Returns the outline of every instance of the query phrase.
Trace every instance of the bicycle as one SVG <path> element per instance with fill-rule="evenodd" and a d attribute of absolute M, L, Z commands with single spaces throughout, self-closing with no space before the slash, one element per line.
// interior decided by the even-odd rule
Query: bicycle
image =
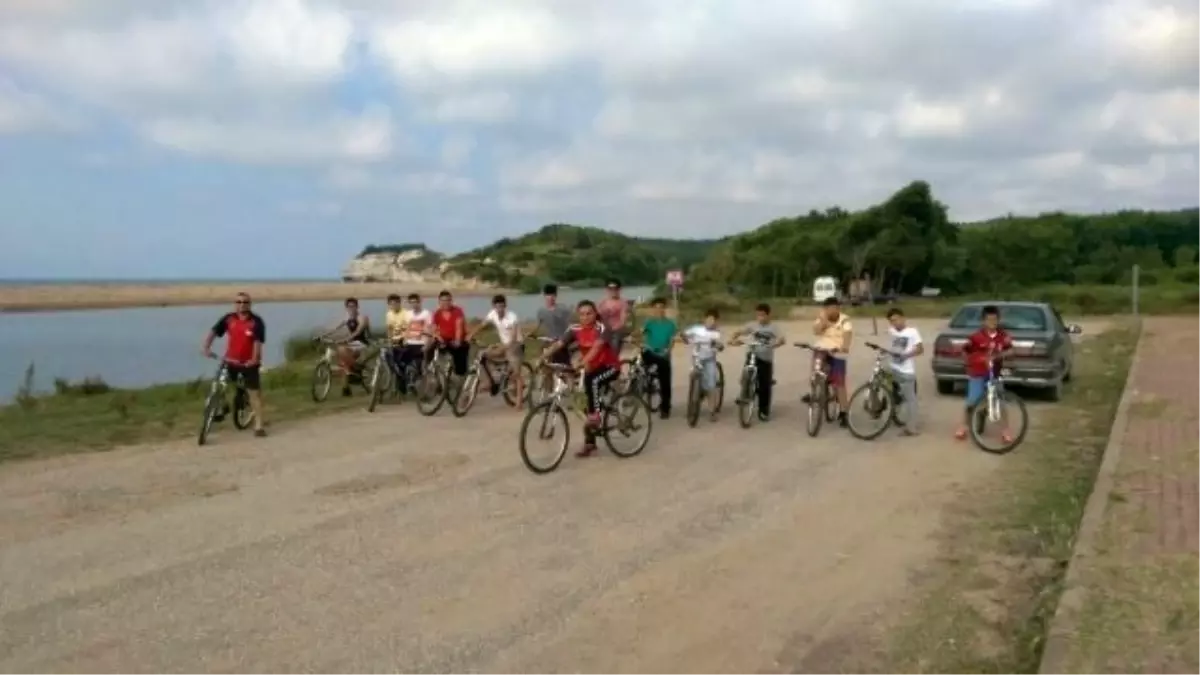
<path fill-rule="evenodd" d="M 886 358 L 897 356 L 894 352 L 870 342 L 865 342 L 866 347 L 876 352 L 876 357 L 870 378 L 853 392 L 848 400 L 848 409 L 853 412 L 856 408 L 856 403 L 864 395 L 863 409 L 867 411 L 869 418 L 874 421 L 882 421 L 878 428 L 867 432 L 857 427 L 853 415 L 847 414 L 847 428 L 852 435 L 861 440 L 873 440 L 879 437 L 891 426 L 904 427 L 906 422 L 899 417 L 899 409 L 904 402 L 904 398 L 890 368 L 885 363 Z"/>
<path fill-rule="evenodd" d="M 827 359 L 833 358 L 831 351 L 815 347 L 808 343 L 798 342 L 793 346 L 811 351 L 817 357 L 814 362 L 813 370 L 810 376 L 810 388 L 806 430 L 810 437 L 816 437 L 819 433 L 823 422 L 834 422 L 841 411 L 827 371 Z"/>
<path fill-rule="evenodd" d="M 452 372 L 452 366 L 449 352 L 445 350 L 444 342 L 437 338 L 430 338 L 434 340 L 431 357 L 416 381 L 416 399 L 418 411 L 422 416 L 431 416 L 437 413 L 450 397 L 450 376 Z"/>
<path fill-rule="evenodd" d="M 773 337 L 763 336 L 756 332 L 753 336 L 753 341 L 749 343 L 740 340 L 730 343 L 738 346 L 745 345 L 747 349 L 747 357 L 743 366 L 740 385 L 740 394 L 737 402 L 739 414 L 739 424 L 746 429 L 750 428 L 755 420 L 759 419 L 758 376 L 758 360 L 756 347 L 769 345 Z"/>
<path fill-rule="evenodd" d="M 586 394 L 584 390 L 584 371 L 573 366 L 545 362 L 542 367 L 550 369 L 554 376 L 553 390 L 546 399 L 538 403 L 527 412 L 520 427 L 519 448 L 523 462 L 534 474 L 545 474 L 556 470 L 566 455 L 570 440 L 569 412 L 585 424 L 589 424 L 586 414 Z M 610 388 L 600 402 L 601 424 L 594 434 L 603 438 L 608 449 L 619 458 L 631 458 L 641 453 L 647 444 L 652 430 L 652 418 L 648 404 L 640 397 L 631 393 L 619 393 Z M 549 441 L 561 429 L 561 444 L 549 463 L 541 465 L 530 456 L 527 440 L 528 431 L 536 420 L 538 424 L 538 438 Z M 615 442 L 618 438 L 629 438 L 632 434 L 644 430 L 644 435 L 631 450 L 619 449 Z M 635 421 L 639 411 L 645 411 L 645 422 L 640 424 Z"/>
<path fill-rule="evenodd" d="M 687 422 L 690 427 L 694 427 L 698 424 L 702 401 L 705 395 L 702 388 L 703 374 L 703 363 L 699 355 L 699 347 L 693 344 L 691 352 L 692 365 L 689 374 L 689 384 L 686 417 Z M 719 413 L 723 405 L 725 382 L 723 366 L 715 356 L 711 357 L 716 361 L 717 375 L 717 385 L 714 391 L 708 394 L 717 396 L 716 404 L 713 409 L 713 415 Z"/>
<path fill-rule="evenodd" d="M 244 378 L 240 373 L 234 380 L 235 388 L 232 407 L 226 404 L 225 396 L 229 383 L 229 366 L 239 364 L 221 360 L 206 398 L 201 426 L 198 437 L 198 445 L 205 445 L 213 424 L 223 419 L 225 415 L 231 412 L 234 427 L 240 431 L 250 427 L 255 415 L 249 404 L 248 392 L 245 387 Z"/>
<path fill-rule="evenodd" d="M 646 402 L 652 412 L 659 412 L 662 404 L 662 394 L 658 379 L 658 367 L 652 363 L 649 367 L 645 364 L 642 350 L 638 349 L 637 354 L 632 358 L 622 360 L 621 365 L 622 379 L 627 382 L 625 391 L 641 396 Z"/>
<path fill-rule="evenodd" d="M 988 374 L 984 399 L 975 403 L 969 411 L 969 432 L 972 440 L 977 447 L 988 453 L 1002 455 L 1010 452 L 1022 443 L 1028 429 L 1028 414 L 1023 400 L 1004 388 L 1004 379 L 1011 373 L 1006 367 L 997 371 L 993 354 L 988 355 Z M 988 424 L 1006 423 L 1012 440 L 994 448 L 986 445 L 983 436 Z M 1014 435 L 1010 411 L 1019 412 L 1021 420 L 1020 430 Z"/>
<path fill-rule="evenodd" d="M 416 380 L 417 372 L 416 364 L 409 362 L 403 370 L 394 358 L 393 349 L 402 348 L 403 344 L 395 344 L 385 339 L 378 342 L 379 357 L 375 362 L 367 385 L 370 396 L 367 411 L 372 413 L 387 393 L 398 398 L 407 387 L 401 387 L 402 383 L 409 385 Z"/>
<path fill-rule="evenodd" d="M 331 389 L 333 373 L 344 373 L 345 369 L 341 362 L 337 347 L 346 342 L 329 339 L 326 335 L 313 338 L 314 342 L 325 345 L 324 352 L 314 367 L 311 393 L 314 402 L 320 403 L 326 400 Z M 378 349 L 359 356 L 350 371 L 351 379 L 357 378 L 357 384 L 362 387 L 367 395 L 373 394 L 366 377 L 362 377 L 364 373 L 374 370 L 374 360 L 378 359 Z"/>
<path fill-rule="evenodd" d="M 529 389 L 533 380 L 533 368 L 526 362 L 522 362 L 520 369 L 526 385 L 522 401 L 517 401 L 515 388 L 516 380 L 512 375 L 507 359 L 499 360 L 490 359 L 487 347 L 478 348 L 476 357 L 468 370 L 451 402 L 451 410 L 455 417 L 463 417 L 469 412 L 477 399 L 479 388 L 482 382 L 481 374 L 486 374 L 490 385 L 490 395 L 494 397 L 502 392 L 505 400 L 513 408 L 522 402 L 530 400 L 531 396 Z"/>

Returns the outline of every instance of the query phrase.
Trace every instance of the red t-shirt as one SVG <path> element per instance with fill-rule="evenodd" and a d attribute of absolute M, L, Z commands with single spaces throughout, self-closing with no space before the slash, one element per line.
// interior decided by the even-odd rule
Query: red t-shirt
<path fill-rule="evenodd" d="M 975 377 L 986 377 L 988 373 L 988 360 L 989 352 L 998 352 L 1011 348 L 1013 343 L 1011 338 L 1007 332 L 998 328 L 995 333 L 989 334 L 986 328 L 982 328 L 970 335 L 963 349 L 966 356 L 966 371 L 968 376 Z M 994 363 L 998 366 L 999 360 Z"/>
<path fill-rule="evenodd" d="M 457 336 L 456 329 L 458 321 L 463 321 L 465 335 L 465 315 L 462 309 L 456 305 L 452 305 L 448 310 L 437 309 L 434 313 L 434 322 L 436 326 L 438 334 L 444 341 L 450 341 L 455 340 Z"/>
<path fill-rule="evenodd" d="M 586 371 L 592 372 L 607 367 L 619 368 L 620 362 L 619 355 L 606 334 L 603 324 L 597 322 L 589 326 L 579 324 L 571 326 L 564 335 L 563 340 L 566 346 L 577 345 L 580 351 L 581 356 L 587 356 L 596 344 L 602 345 L 598 354 L 592 361 L 585 364 Z"/>
<path fill-rule="evenodd" d="M 223 316 L 212 328 L 213 334 L 218 337 L 227 337 L 225 359 L 237 363 L 247 363 L 254 360 L 254 343 L 265 343 L 265 324 L 257 314 L 250 313 L 243 317 L 233 311 Z"/>

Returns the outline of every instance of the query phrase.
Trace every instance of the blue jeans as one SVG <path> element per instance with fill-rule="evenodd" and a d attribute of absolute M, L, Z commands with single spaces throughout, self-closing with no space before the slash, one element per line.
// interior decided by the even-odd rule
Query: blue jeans
<path fill-rule="evenodd" d="M 718 373 L 717 362 L 715 358 L 700 359 L 701 373 L 701 386 L 703 391 L 708 392 L 716 390 L 718 386 Z"/>
<path fill-rule="evenodd" d="M 988 377 L 975 377 L 973 376 L 968 378 L 966 390 L 966 406 L 971 407 L 982 401 L 986 394 Z"/>

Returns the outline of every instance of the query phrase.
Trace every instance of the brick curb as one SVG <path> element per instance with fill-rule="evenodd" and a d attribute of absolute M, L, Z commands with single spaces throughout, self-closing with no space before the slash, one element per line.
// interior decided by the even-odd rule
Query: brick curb
<path fill-rule="evenodd" d="M 1144 320 L 1140 320 L 1137 329 L 1138 335 L 1122 395 L 1117 408 L 1092 493 L 1088 498 L 1064 581 L 1064 589 L 1049 626 L 1047 638 L 1039 669 L 1042 674 L 1065 672 L 1063 668 L 1072 637 L 1076 634 L 1086 600 L 1086 589 L 1080 582 L 1080 562 L 1095 555 L 1096 542 L 1114 483 L 1114 476 L 1120 461 L 1122 446 L 1128 421 L 1128 410 L 1135 395 L 1133 388 L 1134 377 L 1140 361 L 1140 348 L 1145 338 Z"/>

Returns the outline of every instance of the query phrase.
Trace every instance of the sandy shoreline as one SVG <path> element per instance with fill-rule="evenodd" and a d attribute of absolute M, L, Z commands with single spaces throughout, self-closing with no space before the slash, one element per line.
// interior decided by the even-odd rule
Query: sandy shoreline
<path fill-rule="evenodd" d="M 445 289 L 461 296 L 489 295 L 498 291 L 490 288 L 460 289 L 431 284 L 310 282 L 275 282 L 265 281 L 198 284 L 125 283 L 0 285 L 0 312 L 9 313 L 31 312 L 220 304 L 231 302 L 235 294 L 243 291 L 249 293 L 256 303 L 269 302 L 331 301 L 353 296 L 364 300 L 385 298 L 390 293 L 406 294 L 416 292 L 424 296 L 432 296 Z"/>

